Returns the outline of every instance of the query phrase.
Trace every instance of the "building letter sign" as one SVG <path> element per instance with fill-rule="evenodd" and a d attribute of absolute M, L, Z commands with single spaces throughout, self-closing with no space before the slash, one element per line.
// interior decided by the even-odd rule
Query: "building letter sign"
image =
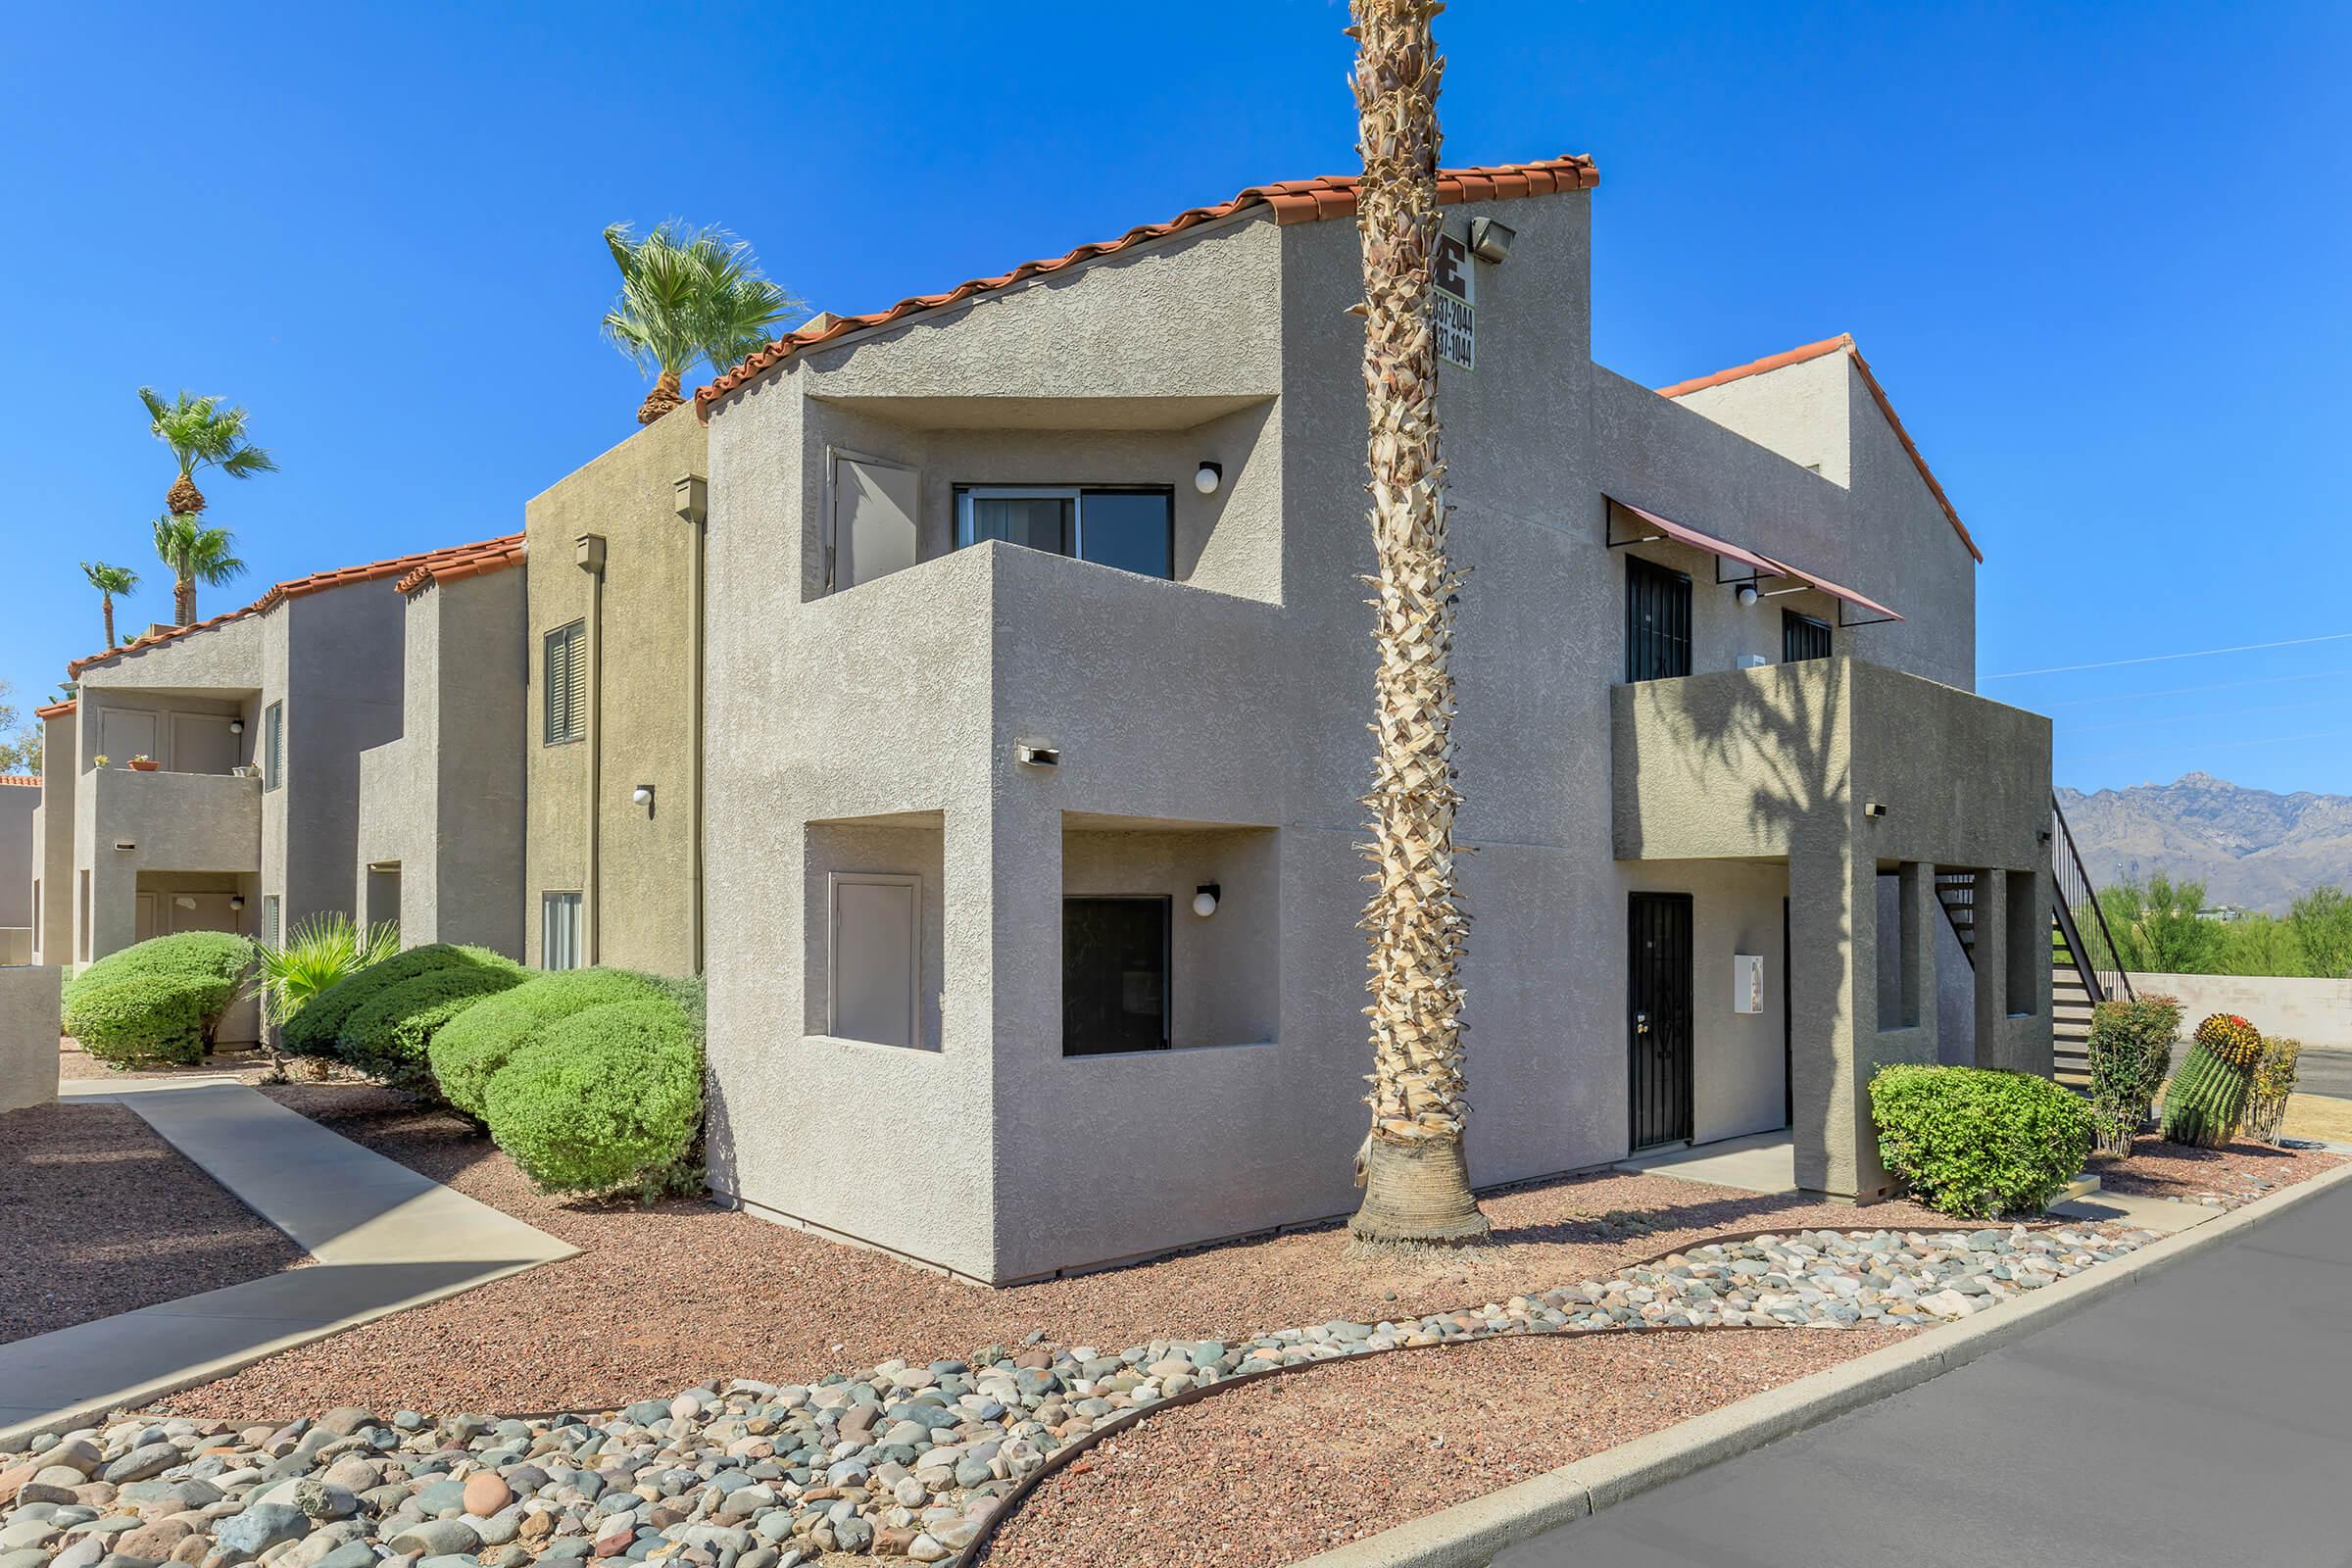
<path fill-rule="evenodd" d="M 1432 256 L 1432 318 L 1438 352 L 1442 358 L 1465 368 L 1475 368 L 1475 264 L 1468 246 L 1466 221 L 1444 223 Z"/>

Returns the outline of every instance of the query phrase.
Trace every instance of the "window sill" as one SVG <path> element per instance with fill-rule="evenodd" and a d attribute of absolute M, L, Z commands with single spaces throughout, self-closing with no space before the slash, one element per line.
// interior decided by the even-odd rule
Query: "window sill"
<path fill-rule="evenodd" d="M 1270 1040 L 1196 1045 L 1128 1052 L 1064 1054 L 1061 1059 L 1067 1062 L 1121 1061 L 1152 1060 L 1220 1052 L 1274 1050 L 1279 1044 L 1279 1040 Z"/>

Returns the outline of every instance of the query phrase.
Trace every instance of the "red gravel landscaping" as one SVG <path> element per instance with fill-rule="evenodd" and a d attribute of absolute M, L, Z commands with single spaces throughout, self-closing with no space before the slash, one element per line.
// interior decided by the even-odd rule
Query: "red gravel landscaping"
<path fill-rule="evenodd" d="M 343 1403 L 445 1413 L 601 1409 L 721 1376 L 792 1381 L 860 1368 L 889 1357 L 960 1354 L 1042 1331 L 1049 1343 L 1121 1348 L 1162 1337 L 1228 1338 L 1336 1319 L 1397 1319 L 1584 1281 L 1713 1234 L 1858 1224 L 1854 1207 L 1713 1189 L 1668 1177 L 1606 1174 L 1537 1184 L 1486 1199 L 1499 1245 L 1405 1262 L 1350 1258 L 1337 1227 L 1220 1247 L 1134 1267 L 1001 1291 L 966 1286 L 891 1259 L 701 1202 L 595 1207 L 542 1198 L 488 1141 L 458 1118 L 379 1088 L 282 1086 L 265 1092 L 340 1133 L 582 1248 L 584 1253 L 285 1353 L 164 1402 L 172 1411 L 230 1419 L 286 1416 Z M 1867 1223 L 1949 1229 L 1952 1222 L 1907 1202 L 1871 1207 Z"/>
<path fill-rule="evenodd" d="M 1003 1568 L 1098 1568 L 1110 1563 L 1169 1568 L 1275 1568 L 1508 1485 L 1903 1339 L 1903 1331 L 1858 1329 L 1830 1332 L 1728 1330 L 1709 1334 L 1508 1338 L 1328 1364 L 1154 1415 L 1040 1485 L 978 1560 Z"/>
<path fill-rule="evenodd" d="M 95 1102 L 32 1107 L 0 1114 L 0 1214 L 7 1217 L 6 1242 L 0 1245 L 0 1344 L 272 1274 L 305 1262 L 308 1255 L 172 1149 L 128 1107 Z"/>
<path fill-rule="evenodd" d="M 2200 1150 L 2164 1142 L 2148 1133 L 2134 1139 L 2132 1157 L 2122 1160 L 2094 1160 L 2088 1169 L 2100 1178 L 2102 1191 L 2119 1195 L 2159 1199 L 2176 1198 L 2194 1204 L 2206 1194 L 2218 1195 L 2234 1206 L 2266 1195 L 2270 1191 L 2312 1178 L 2341 1163 L 2345 1156 L 2327 1151 L 2279 1149 L 2239 1139 L 2220 1150 Z"/>

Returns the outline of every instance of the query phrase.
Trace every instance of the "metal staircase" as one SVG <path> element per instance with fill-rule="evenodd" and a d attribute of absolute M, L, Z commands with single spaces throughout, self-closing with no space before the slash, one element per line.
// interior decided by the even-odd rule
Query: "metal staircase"
<path fill-rule="evenodd" d="M 2053 796 L 2050 839 L 2052 879 L 2051 941 L 2054 1073 L 2059 1082 L 2085 1089 L 2088 1081 L 2086 1045 L 2092 1010 L 2100 1001 L 2133 999 L 2129 977 L 2118 962 L 2112 935 L 2064 815 Z M 1970 963 L 1975 966 L 1976 871 L 1937 869 L 1936 894 Z"/>

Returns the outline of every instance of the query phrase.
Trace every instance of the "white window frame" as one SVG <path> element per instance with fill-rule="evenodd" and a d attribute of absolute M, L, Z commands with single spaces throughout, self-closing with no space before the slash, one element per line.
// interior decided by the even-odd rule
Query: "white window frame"
<path fill-rule="evenodd" d="M 973 542 L 971 502 L 982 499 L 1019 500 L 1034 499 L 1067 500 L 1071 505 L 1071 533 L 1064 559 L 1085 561 L 1085 492 L 1164 496 L 1168 503 L 1169 552 L 1170 576 L 1163 580 L 1176 581 L 1176 495 L 1172 486 L 1105 481 L 1071 485 L 994 485 L 962 484 L 955 486 L 955 548 L 969 548 Z"/>
<path fill-rule="evenodd" d="M 283 782 L 284 721 L 284 700 L 280 699 L 266 706 L 263 712 L 264 745 L 263 781 L 265 794 L 279 789 Z"/>
<path fill-rule="evenodd" d="M 581 940 L 584 900 L 581 890 L 553 889 L 541 891 L 540 967 L 544 970 L 568 970 L 582 967 Z M 569 911 L 568 929 L 565 933 L 564 954 L 569 961 L 561 964 L 553 963 L 549 939 L 551 932 L 549 920 L 550 910 L 562 906 Z"/>
<path fill-rule="evenodd" d="M 263 895 L 261 903 L 261 928 L 262 942 L 265 947 L 274 950 L 282 946 L 281 896 L 273 894 Z"/>

